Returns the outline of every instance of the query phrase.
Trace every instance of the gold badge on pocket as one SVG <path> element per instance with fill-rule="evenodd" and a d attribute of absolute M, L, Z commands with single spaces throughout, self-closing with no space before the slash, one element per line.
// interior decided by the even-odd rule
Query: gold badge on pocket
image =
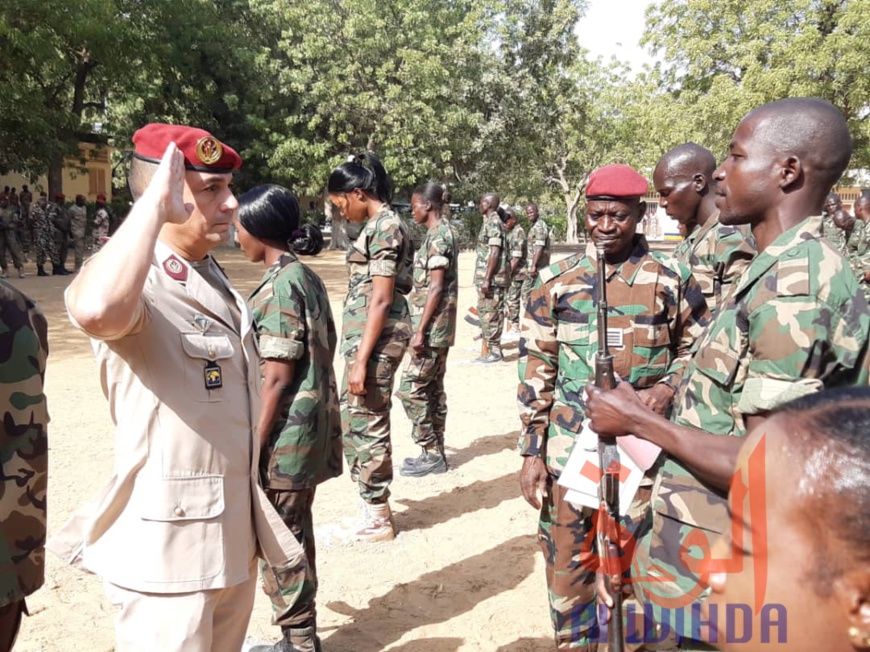
<path fill-rule="evenodd" d="M 220 388 L 222 387 L 222 376 L 221 367 L 214 361 L 208 361 L 204 368 L 204 373 L 205 387 L 210 390 Z"/>

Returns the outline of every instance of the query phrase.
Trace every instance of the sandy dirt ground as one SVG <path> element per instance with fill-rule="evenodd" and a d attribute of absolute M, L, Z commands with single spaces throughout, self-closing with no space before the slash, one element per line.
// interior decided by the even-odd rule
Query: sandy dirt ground
<path fill-rule="evenodd" d="M 451 350 L 446 380 L 449 408 L 446 442 L 451 470 L 446 474 L 415 479 L 394 476 L 392 501 L 400 534 L 394 542 L 374 544 L 346 544 L 332 535 L 339 520 L 357 513 L 358 493 L 347 474 L 319 486 L 314 508 L 318 540 L 318 621 L 325 652 L 541 652 L 552 649 L 542 558 L 536 542 L 536 512 L 521 499 L 517 476 L 521 461 L 515 449 L 519 424 L 516 406 L 516 345 L 506 349 L 506 362 L 487 366 L 470 364 L 479 353 L 473 328 L 460 319 L 456 346 Z M 11 281 L 39 303 L 50 321 L 50 347 L 46 389 L 51 419 L 50 433 L 49 534 L 57 530 L 77 507 L 109 479 L 113 463 L 112 426 L 88 340 L 69 324 L 62 307 L 62 293 L 69 277 L 35 278 Z M 28 600 L 33 615 L 24 622 L 16 652 L 69 651 L 105 652 L 113 650 L 115 608 L 105 598 L 100 578 L 66 566 L 49 554 L 45 586 Z M 341 253 L 331 251 L 306 261 L 325 279 L 336 321 L 340 318 L 347 277 Z M 263 268 L 247 263 L 236 249 L 220 248 L 216 255 L 244 296 L 260 278 Z M 259 590 L 248 631 L 248 642 L 271 642 L 277 637 L 266 596 Z M 392 411 L 394 464 L 418 453 L 410 438 L 410 425 L 398 400 Z M 475 302 L 472 279 L 473 254 L 465 253 L 460 258 L 460 312 Z"/>

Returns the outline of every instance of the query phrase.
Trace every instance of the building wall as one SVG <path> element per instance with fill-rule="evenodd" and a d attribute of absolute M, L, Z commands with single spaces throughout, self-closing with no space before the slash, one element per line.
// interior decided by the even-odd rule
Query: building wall
<path fill-rule="evenodd" d="M 80 157 L 72 157 L 66 160 L 63 172 L 62 191 L 70 201 L 78 194 L 84 195 L 89 202 L 96 199 L 97 194 L 105 194 L 109 202 L 112 198 L 111 175 L 112 171 L 111 158 L 112 148 L 108 146 L 99 146 L 89 143 L 80 143 Z M 19 193 L 23 185 L 27 184 L 34 195 L 47 190 L 48 185 L 46 176 L 41 176 L 34 180 L 29 180 L 20 174 L 14 172 L 0 176 L 0 191 L 6 186 L 14 187 Z"/>

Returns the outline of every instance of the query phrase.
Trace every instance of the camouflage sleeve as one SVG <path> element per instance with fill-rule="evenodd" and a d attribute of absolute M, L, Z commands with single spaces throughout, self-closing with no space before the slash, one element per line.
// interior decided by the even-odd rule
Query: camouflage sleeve
<path fill-rule="evenodd" d="M 428 243 L 426 267 L 430 270 L 437 269 L 445 269 L 449 268 L 451 261 L 452 251 L 446 240 L 439 232 L 435 237 L 431 238 Z"/>
<path fill-rule="evenodd" d="M 753 415 L 766 412 L 789 400 L 820 390 L 836 371 L 855 368 L 858 364 L 867 332 L 868 318 L 866 303 L 860 294 L 848 304 L 833 307 L 815 297 L 797 291 L 796 295 L 775 297 L 761 305 L 748 316 L 748 335 L 750 359 L 747 369 L 747 378 L 736 409 L 743 415 Z"/>
<path fill-rule="evenodd" d="M 703 333 L 709 323 L 710 317 L 708 305 L 700 285 L 686 266 L 680 265 L 681 271 L 681 283 L 679 288 L 678 317 L 675 323 L 675 332 L 672 339 L 677 344 L 674 358 L 668 369 L 668 373 L 661 381 L 677 391 L 686 368 L 691 360 L 694 343 Z"/>
<path fill-rule="evenodd" d="M 512 239 L 511 246 L 511 257 L 516 258 L 526 258 L 526 247 L 527 247 L 525 235 L 522 231 L 519 231 L 518 225 L 515 230 L 516 234 Z"/>
<path fill-rule="evenodd" d="M 550 286 L 538 278 L 529 296 L 527 317 L 523 321 L 523 336 L 520 342 L 518 404 L 522 426 L 519 443 L 520 455 L 543 457 L 546 438 L 550 420 L 550 409 L 552 405 L 558 366 L 559 344 L 557 336 L 557 326 L 552 310 L 554 299 L 550 293 Z"/>
<path fill-rule="evenodd" d="M 489 246 L 495 246 L 501 249 L 505 248 L 504 232 L 491 220 L 487 219 L 484 224 L 485 235 L 486 241 Z"/>
<path fill-rule="evenodd" d="M 305 319 L 306 309 L 305 298 L 298 288 L 279 276 L 272 280 L 272 294 L 266 297 L 256 306 L 255 315 L 261 357 L 265 359 L 288 360 L 299 360 L 305 353 L 306 330 Z"/>
<path fill-rule="evenodd" d="M 390 213 L 388 216 L 379 218 L 375 223 L 373 229 L 368 231 L 366 244 L 369 261 L 369 273 L 373 276 L 384 276 L 389 277 L 397 275 L 397 263 L 402 250 L 404 236 L 400 227 L 399 218 Z"/>
<path fill-rule="evenodd" d="M 547 226 L 543 221 L 540 220 L 535 224 L 533 233 L 534 235 L 534 245 L 537 247 L 546 247 L 549 234 Z"/>

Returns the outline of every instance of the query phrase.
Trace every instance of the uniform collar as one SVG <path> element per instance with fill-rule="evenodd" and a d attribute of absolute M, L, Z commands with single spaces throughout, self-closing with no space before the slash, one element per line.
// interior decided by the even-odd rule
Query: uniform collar
<path fill-rule="evenodd" d="M 795 257 L 799 254 L 799 248 L 804 242 L 822 239 L 820 231 L 823 218 L 819 215 L 807 218 L 779 236 L 763 251 L 758 253 L 752 260 L 750 266 L 742 276 L 739 284 L 734 291 L 734 297 L 738 296 L 753 284 L 757 279 L 774 265 L 782 256 Z"/>
<path fill-rule="evenodd" d="M 607 278 L 608 282 L 614 276 L 618 275 L 631 287 L 642 265 L 643 260 L 650 251 L 648 243 L 643 233 L 634 235 L 634 245 L 630 255 L 627 259 L 617 266 L 607 265 Z M 597 267 L 597 252 L 594 244 L 591 240 L 587 243 L 586 250 L 586 257 Z"/>
<path fill-rule="evenodd" d="M 251 297 L 257 294 L 262 287 L 273 280 L 276 275 L 286 266 L 294 262 L 298 261 L 298 257 L 292 252 L 286 252 L 280 256 L 278 260 L 267 268 L 261 280 L 254 290 L 250 294 Z"/>

